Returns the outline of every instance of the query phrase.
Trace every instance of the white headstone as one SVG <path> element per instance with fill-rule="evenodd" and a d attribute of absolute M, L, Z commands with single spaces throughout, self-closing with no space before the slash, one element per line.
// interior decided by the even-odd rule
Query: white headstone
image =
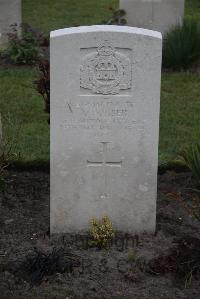
<path fill-rule="evenodd" d="M 160 33 L 147 30 L 122 26 L 91 26 L 58 30 L 51 32 L 51 229 L 51 233 L 86 231 L 89 227 L 91 219 L 95 217 L 100 218 L 104 215 L 108 216 L 116 229 L 133 233 L 148 232 L 154 232 L 156 219 L 156 200 L 157 178 L 159 119 L 160 90 L 162 39 Z"/>
<path fill-rule="evenodd" d="M 182 23 L 184 15 L 184 4 L 185 0 L 120 0 L 120 8 L 125 10 L 127 15 L 126 14 L 127 25 L 150 29 L 160 31 L 163 35 L 171 29 L 174 26 Z"/>
<path fill-rule="evenodd" d="M 8 34 L 11 30 L 10 26 L 14 24 L 18 24 L 16 28 L 18 32 L 19 35 L 21 31 L 21 30 L 20 26 L 22 21 L 21 18 L 21 0 L 0 0 L 0 33 L 2 34 L 2 38 L 0 40 L 0 45 L 1 45 L 7 42 L 7 32 Z"/>

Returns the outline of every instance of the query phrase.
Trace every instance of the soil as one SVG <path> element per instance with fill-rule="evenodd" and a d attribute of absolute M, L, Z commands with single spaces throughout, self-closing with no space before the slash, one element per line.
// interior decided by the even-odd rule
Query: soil
<path fill-rule="evenodd" d="M 145 234 L 139 237 L 124 235 L 119 233 L 108 249 L 100 249 L 88 246 L 88 235 L 81 236 L 77 235 L 59 235 L 50 237 L 49 232 L 49 174 L 42 172 L 19 172 L 10 170 L 6 176 L 7 190 L 0 194 L 1 215 L 0 220 L 0 294 L 0 299 L 19 298 L 61 299 L 74 298 L 134 298 L 138 299 L 147 298 L 158 299 L 189 298 L 198 299 L 200 292 L 200 272 L 196 271 L 200 266 L 200 222 L 188 212 L 181 203 L 180 198 L 186 203 L 192 203 L 191 199 L 200 195 L 193 182 L 190 173 L 177 173 L 169 171 L 159 176 L 158 181 L 157 224 L 156 235 L 150 236 Z M 167 194 L 174 192 L 172 197 Z"/>

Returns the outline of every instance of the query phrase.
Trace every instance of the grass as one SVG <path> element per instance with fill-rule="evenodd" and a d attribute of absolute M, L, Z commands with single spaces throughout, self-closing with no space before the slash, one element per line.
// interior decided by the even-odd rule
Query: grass
<path fill-rule="evenodd" d="M 31 24 L 35 27 L 41 29 L 46 35 L 52 30 L 71 26 L 84 25 L 101 24 L 103 20 L 108 20 L 111 14 L 109 10 L 110 6 L 117 8 L 118 4 L 117 0 L 57 0 L 58 1 L 52 0 L 23 0 L 23 20 Z"/>
<path fill-rule="evenodd" d="M 48 35 L 51 30 L 53 30 L 70 26 L 85 25 L 97 24 L 101 24 L 103 20 L 108 20 L 111 14 L 109 7 L 117 8 L 119 5 L 119 0 L 55 0 L 22 0 L 23 4 L 23 20 L 31 24 L 35 27 L 40 29 Z M 185 15 L 189 17 L 194 17 L 200 19 L 200 0 L 185 0 Z"/>
<path fill-rule="evenodd" d="M 200 20 L 200 1 L 198 0 L 186 0 L 185 3 L 185 13 L 186 17 L 190 17 L 195 18 L 199 20 Z"/>
<path fill-rule="evenodd" d="M 17 133 L 17 152 L 20 152 L 21 160 L 28 161 L 45 160 L 49 159 L 49 127 L 47 123 L 47 116 L 43 111 L 43 104 L 42 100 L 38 95 L 33 88 L 33 83 L 32 83 L 36 76 L 35 71 L 22 68 L 24 69 L 0 70 L 0 111 L 3 117 L 4 134 L 12 137 Z"/>
<path fill-rule="evenodd" d="M 0 111 L 3 116 L 4 130 L 4 134 L 15 135 L 18 127 L 20 128 L 18 138 L 18 150 L 21 154 L 21 159 L 26 162 L 36 161 L 49 162 L 49 127 L 47 123 L 47 116 L 43 111 L 43 103 L 42 99 L 33 88 L 32 83 L 36 76 L 35 70 L 28 68 L 23 68 L 19 69 L 15 68 L 7 70 L 2 68 L 0 70 Z M 200 76 L 187 72 L 183 73 L 163 74 L 162 79 L 161 108 L 159 160 L 161 164 L 174 158 L 180 150 L 185 146 L 200 139 Z M 99 24 L 110 17 L 109 6 L 118 7 L 118 0 L 60 0 L 56 1 L 52 0 L 23 0 L 23 20 L 29 23 L 43 31 L 47 34 L 52 30 L 68 26 L 92 24 Z M 186 0 L 186 16 L 192 16 L 200 19 L 200 0 Z M 13 124 L 10 129 L 7 120 L 9 114 Z"/>
<path fill-rule="evenodd" d="M 159 158 L 162 163 L 175 158 L 178 152 L 187 145 L 200 140 L 200 77 L 195 74 L 187 73 L 174 73 L 172 74 L 163 74 L 162 79 L 161 105 L 160 124 L 160 135 Z"/>

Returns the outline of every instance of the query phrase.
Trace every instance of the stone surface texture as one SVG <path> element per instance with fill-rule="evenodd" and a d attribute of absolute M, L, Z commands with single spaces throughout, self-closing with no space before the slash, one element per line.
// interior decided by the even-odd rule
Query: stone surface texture
<path fill-rule="evenodd" d="M 158 160 L 159 117 L 162 39 L 160 33 L 153 31 L 123 26 L 87 26 L 58 30 L 51 32 L 51 120 L 51 233 L 68 232 L 79 232 L 89 230 L 91 218 L 100 218 L 104 215 L 108 216 L 116 229 L 131 233 L 154 232 L 156 220 L 157 168 Z"/>
<path fill-rule="evenodd" d="M 164 34 L 170 30 L 174 26 L 182 23 L 184 15 L 184 4 L 185 0 L 120 0 L 120 8 L 125 10 L 127 14 L 126 17 L 128 27 L 129 26 L 145 28 L 158 31 Z"/>
<path fill-rule="evenodd" d="M 20 35 L 21 31 L 20 25 L 22 21 L 21 18 L 21 0 L 0 0 L 0 33 L 2 34 L 2 38 L 0 40 L 0 45 L 2 45 L 6 43 L 7 41 L 7 33 L 9 33 L 11 28 L 10 29 L 10 25 L 17 24 L 18 35 L 19 33 Z"/>

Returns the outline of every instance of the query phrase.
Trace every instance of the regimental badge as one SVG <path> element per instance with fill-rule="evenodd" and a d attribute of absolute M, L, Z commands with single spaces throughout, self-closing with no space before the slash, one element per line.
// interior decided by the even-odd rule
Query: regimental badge
<path fill-rule="evenodd" d="M 120 53 L 107 41 L 106 41 L 98 47 L 96 53 L 91 53 L 86 55 L 83 59 L 82 64 L 80 70 L 80 85 L 82 88 L 91 90 L 93 93 L 106 95 L 111 94 L 119 94 L 121 90 L 126 90 L 131 88 L 131 62 L 129 57 L 124 54 Z"/>

